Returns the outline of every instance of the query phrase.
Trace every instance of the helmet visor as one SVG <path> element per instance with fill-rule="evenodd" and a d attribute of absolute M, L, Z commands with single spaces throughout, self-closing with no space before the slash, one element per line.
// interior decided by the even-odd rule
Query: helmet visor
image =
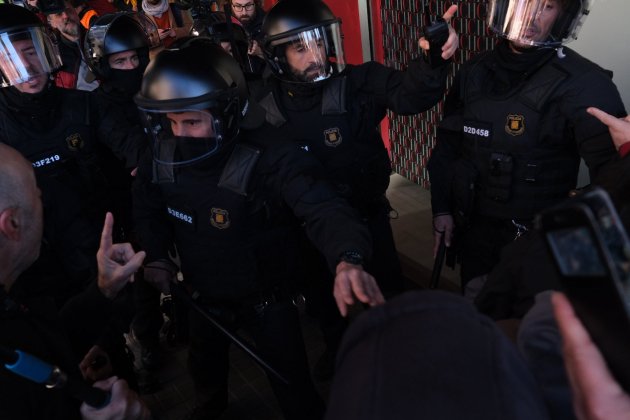
<path fill-rule="evenodd" d="M 569 40 L 576 39 L 580 27 L 586 14 L 587 1 L 579 0 L 491 0 L 488 25 L 496 34 L 519 44 L 534 46 L 557 46 Z"/>
<path fill-rule="evenodd" d="M 46 32 L 41 27 L 33 27 L 17 32 L 0 33 L 0 69 L 2 73 L 2 87 L 25 83 L 37 77 L 51 73 L 62 65 L 58 49 Z"/>
<path fill-rule="evenodd" d="M 273 60 L 280 66 L 275 69 L 286 79 L 302 82 L 315 82 L 326 79 L 336 72 L 341 72 L 345 67 L 345 61 L 339 21 L 328 24 L 269 41 L 274 55 Z"/>
<path fill-rule="evenodd" d="M 120 13 L 117 17 L 104 24 L 96 24 L 92 25 L 85 36 L 84 47 L 84 52 L 88 61 L 91 65 L 96 66 L 99 60 L 113 53 L 120 52 L 130 49 L 134 49 L 146 47 L 150 49 L 154 48 L 160 45 L 159 37 L 156 25 L 145 16 L 134 13 Z M 116 43 L 113 51 L 106 46 L 106 37 L 112 26 L 117 24 L 119 18 L 129 19 L 130 18 L 137 23 L 138 27 L 143 33 L 144 37 L 140 38 L 130 36 L 126 43 Z M 129 48 L 121 48 L 121 44 L 125 45 Z"/>
<path fill-rule="evenodd" d="M 214 117 L 209 111 L 203 110 L 183 109 L 159 112 L 153 111 L 141 111 L 152 139 L 154 161 L 158 164 L 177 167 L 192 165 L 214 155 L 220 150 L 223 139 L 221 119 Z"/>

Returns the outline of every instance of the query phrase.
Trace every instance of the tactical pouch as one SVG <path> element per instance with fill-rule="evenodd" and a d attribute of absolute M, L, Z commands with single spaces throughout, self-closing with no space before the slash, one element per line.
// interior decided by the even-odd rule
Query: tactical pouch
<path fill-rule="evenodd" d="M 475 200 L 475 192 L 478 175 L 478 171 L 474 164 L 469 160 L 465 159 L 461 159 L 454 163 L 453 181 L 452 186 L 453 208 L 453 215 L 455 223 L 458 228 L 464 228 L 469 225 L 471 216 L 474 210 Z"/>
<path fill-rule="evenodd" d="M 511 196 L 511 191 L 513 168 L 513 159 L 511 155 L 500 153 L 492 153 L 490 158 L 488 179 L 485 192 L 487 197 L 492 200 L 500 202 L 507 202 Z"/>

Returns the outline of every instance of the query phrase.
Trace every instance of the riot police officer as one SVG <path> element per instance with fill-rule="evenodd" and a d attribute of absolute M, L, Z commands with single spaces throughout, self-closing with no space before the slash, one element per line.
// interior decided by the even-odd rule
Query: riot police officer
<path fill-rule="evenodd" d="M 389 182 L 391 166 L 388 154 L 378 130 L 378 125 L 388 109 L 405 116 L 427 110 L 437 103 L 444 93 L 448 64 L 432 68 L 423 57 L 411 60 L 407 71 L 398 71 L 373 62 L 356 66 L 345 63 L 339 18 L 320 0 L 296 1 L 288 0 L 277 3 L 268 13 L 263 24 L 263 49 L 273 74 L 262 86 L 253 85 L 255 96 L 267 112 L 267 120 L 285 133 L 285 137 L 295 139 L 315 155 L 326 169 L 328 177 L 341 195 L 345 197 L 364 219 L 373 237 L 373 261 L 365 267 L 376 278 L 385 295 L 395 295 L 403 290 L 402 274 L 389 220 L 391 208 L 385 195 Z M 314 314 L 320 321 L 329 350 L 327 359 L 334 360 L 334 353 L 344 327 L 326 300 L 327 293 L 315 287 L 306 294 Z M 315 279 L 306 282 L 318 285 L 321 277 L 330 278 L 330 274 L 318 255 L 306 245 L 302 259 L 308 262 L 304 272 L 312 274 Z M 451 28 L 449 38 L 443 49 L 443 57 L 449 59 L 459 44 L 455 33 Z M 325 362 L 320 370 L 322 379 L 330 375 Z M 445 16 L 448 21 L 455 11 L 453 6 Z"/>
<path fill-rule="evenodd" d="M 103 16 L 97 19 L 86 33 L 83 48 L 83 53 L 90 68 L 100 81 L 100 86 L 93 92 L 102 106 L 114 106 L 121 110 L 129 125 L 140 125 L 141 118 L 133 97 L 140 89 L 143 74 L 149 63 L 149 50 L 160 45 L 159 35 L 155 24 L 143 14 L 122 12 Z M 130 342 L 139 346 L 140 359 L 144 370 L 140 371 L 140 386 L 146 388 L 153 383 L 147 370 L 157 364 L 159 352 L 159 332 L 163 323 L 159 293 L 155 288 L 143 281 L 140 274 L 134 285 L 134 296 L 135 310 L 132 323 L 133 338 Z M 132 177 L 122 164 L 111 156 L 107 163 L 107 171 L 113 195 L 111 210 L 116 214 L 116 240 L 133 241 L 133 226 L 131 212 L 131 189 Z M 124 332 L 128 331 L 128 322 L 124 322 Z"/>
<path fill-rule="evenodd" d="M 340 22 L 325 4 L 319 0 L 297 1 L 290 0 L 277 3 L 268 13 L 263 24 L 263 48 L 274 77 L 268 77 L 265 85 L 254 93 L 267 112 L 267 120 L 310 150 L 325 167 L 332 182 L 368 222 L 374 239 L 375 257 L 369 269 L 386 292 L 402 291 L 401 273 L 389 224 L 389 204 L 384 195 L 388 185 L 391 168 L 388 155 L 377 127 L 388 109 L 406 115 L 422 112 L 436 104 L 444 92 L 447 69 L 446 65 L 433 69 L 421 58 L 412 60 L 407 71 L 397 71 L 371 61 L 360 66 L 346 65 L 340 31 Z M 457 38 L 453 30 L 443 53 L 449 59 L 457 46 Z M 455 11 L 451 9 L 445 17 L 449 18 Z"/>
<path fill-rule="evenodd" d="M 134 212 L 141 243 L 148 254 L 144 277 L 167 289 L 176 269 L 167 254 L 174 241 L 179 255 L 184 282 L 199 295 L 198 302 L 204 305 L 229 328 L 249 328 L 261 355 L 287 376 L 291 384 L 287 387 L 272 376 L 270 381 L 286 419 L 321 418 L 324 405 L 310 379 L 297 311 L 291 299 L 295 273 L 295 236 L 299 226 L 294 217 L 304 222 L 309 236 L 326 257 L 331 269 L 336 272 L 334 295 L 343 316 L 355 298 L 372 305 L 383 302 L 383 298 L 373 278 L 361 269 L 360 255 L 370 258 L 369 234 L 350 207 L 320 180 L 320 167 L 307 152 L 280 137 L 273 127 L 264 124 L 264 114 L 249 101 L 244 77 L 237 61 L 206 37 L 190 39 L 160 53 L 147 69 L 136 102 L 145 115 L 148 131 L 153 137 L 153 153 L 140 166 L 134 188 Z M 228 352 L 229 341 L 193 310 L 189 313 L 190 333 L 189 368 L 194 381 L 198 402 L 197 418 L 214 418 L 224 410 L 227 404 Z"/>
<path fill-rule="evenodd" d="M 2 88 L 0 92 L 0 141 L 14 147 L 33 163 L 44 203 L 45 227 L 44 238 L 53 257 L 44 273 L 49 277 L 63 267 L 62 283 L 52 285 L 57 293 L 67 285 L 69 294 L 72 280 L 82 281 L 96 268 L 94 259 L 102 219 L 108 206 L 108 180 L 103 175 L 101 156 L 104 150 L 114 152 L 131 167 L 136 165 L 145 135 L 140 128 L 129 130 L 114 108 L 98 106 L 91 93 L 57 88 L 51 81 L 52 75 L 61 65 L 58 51 L 40 20 L 33 13 L 15 5 L 0 5 L 0 33 L 3 37 L 0 66 Z M 43 251 L 41 261 L 51 253 Z"/>
<path fill-rule="evenodd" d="M 443 236 L 448 247 L 457 221 L 458 252 L 461 258 L 462 285 L 489 272 L 497 262 L 501 248 L 528 230 L 537 211 L 561 201 L 576 185 L 580 156 L 585 160 L 593 179 L 602 167 L 615 158 L 615 151 L 607 127 L 585 113 L 588 106 L 595 105 L 617 116 L 625 115 L 624 107 L 609 73 L 562 44 L 575 38 L 591 3 L 585 0 L 490 0 L 489 28 L 502 38 L 493 51 L 482 53 L 463 66 L 447 99 L 444 118 L 438 130 L 437 143 L 428 164 L 431 184 L 435 250 Z"/>

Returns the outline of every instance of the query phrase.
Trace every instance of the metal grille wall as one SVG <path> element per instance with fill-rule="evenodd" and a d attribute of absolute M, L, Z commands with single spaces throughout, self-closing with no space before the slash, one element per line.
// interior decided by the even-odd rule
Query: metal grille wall
<path fill-rule="evenodd" d="M 453 70 L 447 82 L 447 88 L 452 85 L 453 75 L 462 64 L 477 52 L 493 49 L 496 39 L 487 29 L 485 20 L 488 0 L 464 0 L 457 2 L 437 0 L 382 0 L 381 13 L 383 28 L 383 41 L 385 65 L 399 69 L 405 69 L 409 60 L 421 53 L 417 43 L 421 29 L 429 19 L 434 20 L 436 16 L 442 16 L 451 4 L 457 3 L 459 7 L 452 24 L 460 37 L 460 47 L 455 55 Z M 389 136 L 392 143 L 392 162 L 394 170 L 401 175 L 429 189 L 429 183 L 426 164 L 435 143 L 435 132 L 442 115 L 443 101 L 435 107 L 424 113 L 409 117 L 398 116 L 392 112 L 388 113 L 390 121 Z"/>

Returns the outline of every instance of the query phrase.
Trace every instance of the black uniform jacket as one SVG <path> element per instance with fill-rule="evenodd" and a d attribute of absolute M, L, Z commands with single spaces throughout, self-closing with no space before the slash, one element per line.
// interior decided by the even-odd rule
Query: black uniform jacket
<path fill-rule="evenodd" d="M 401 115 L 412 115 L 431 109 L 444 95 L 448 65 L 433 70 L 423 59 L 411 60 L 406 71 L 396 70 L 375 62 L 347 66 L 344 71 L 322 82 L 311 84 L 283 82 L 273 76 L 265 80 L 265 85 L 252 85 L 255 97 L 267 111 L 267 121 L 282 130 L 283 137 L 292 139 L 307 146 L 326 169 L 326 174 L 339 192 L 350 200 L 355 207 L 362 208 L 384 193 L 388 187 L 391 168 L 389 157 L 380 134 L 378 125 L 389 110 Z"/>
<path fill-rule="evenodd" d="M 150 155 L 142 162 L 134 186 L 134 213 L 141 244 L 147 252 L 147 262 L 167 257 L 167 251 L 175 242 L 181 262 L 181 269 L 185 279 L 203 295 L 215 299 L 230 300 L 246 297 L 293 280 L 297 251 L 295 244 L 295 235 L 300 222 L 304 223 L 308 236 L 326 257 L 331 269 L 335 267 L 342 252 L 355 249 L 369 259 L 371 246 L 368 231 L 344 200 L 337 197 L 321 179 L 321 168 L 308 152 L 291 143 L 277 138 L 278 134 L 271 126 L 254 131 L 242 132 L 232 144 L 225 146 L 221 153 L 192 166 L 174 169 L 175 182 L 152 183 L 153 166 Z M 243 194 L 219 185 L 220 178 L 234 178 L 234 169 L 227 163 L 235 150 L 242 151 L 243 147 L 255 151 L 253 171 L 245 180 L 246 188 Z"/>
<path fill-rule="evenodd" d="M 609 73 L 568 48 L 559 50 L 541 49 L 519 54 L 512 53 L 507 42 L 501 42 L 494 51 L 481 54 L 464 65 L 459 73 L 446 101 L 444 118 L 439 127 L 436 146 L 427 165 L 432 185 L 432 205 L 434 214 L 457 211 L 471 212 L 496 218 L 529 220 L 539 211 L 564 199 L 576 183 L 580 156 L 584 159 L 594 180 L 602 166 L 618 159 L 607 127 L 585 112 L 587 107 L 596 106 L 616 116 L 626 115 L 623 104 Z M 474 185 L 474 198 L 463 198 L 470 185 Z"/>

